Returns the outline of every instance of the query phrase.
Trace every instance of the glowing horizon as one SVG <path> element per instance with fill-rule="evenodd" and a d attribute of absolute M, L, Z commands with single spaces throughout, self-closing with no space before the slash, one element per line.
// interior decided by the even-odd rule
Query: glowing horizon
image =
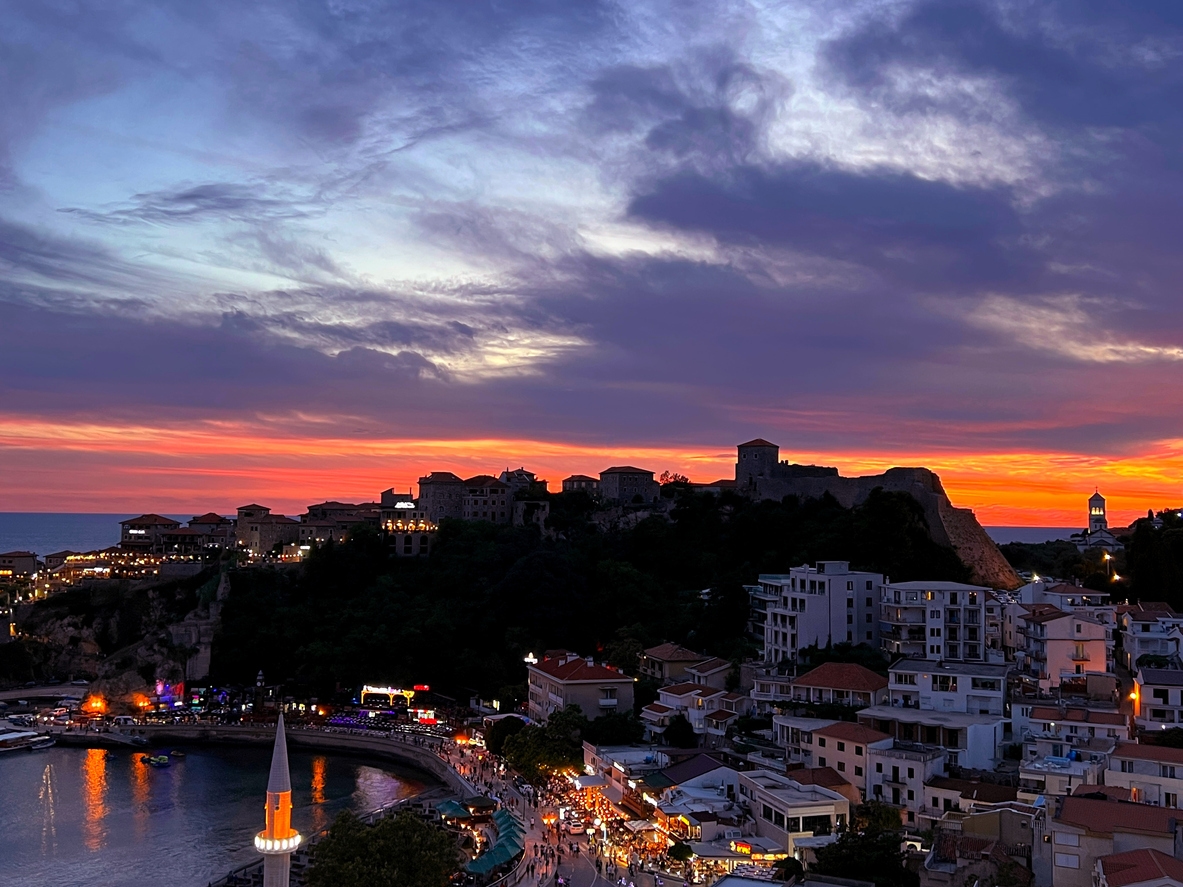
<path fill-rule="evenodd" d="M 556 492 L 563 477 L 577 473 L 594 475 L 613 464 L 635 464 L 654 472 L 677 471 L 700 483 L 734 477 L 734 447 L 578 444 L 530 439 L 486 438 L 441 440 L 316 437 L 218 421 L 198 428 L 49 423 L 9 416 L 0 421 L 0 455 L 31 482 L 24 487 L 10 483 L 0 495 L 0 511 L 201 512 L 229 513 L 247 501 L 258 501 L 282 513 L 297 514 L 319 501 L 376 501 L 382 489 L 417 491 L 416 479 L 432 470 L 451 471 L 464 477 L 524 466 L 547 480 Z M 1098 487 L 1106 497 L 1111 525 L 1123 526 L 1153 510 L 1177 507 L 1183 500 L 1173 479 L 1183 474 L 1183 441 L 1171 440 L 1135 457 L 1023 452 L 971 455 L 934 451 L 895 452 L 890 454 L 780 450 L 783 460 L 837 467 L 844 476 L 875 474 L 896 466 L 925 467 L 937 472 L 954 506 L 972 508 L 982 525 L 1084 527 L 1087 499 Z"/>

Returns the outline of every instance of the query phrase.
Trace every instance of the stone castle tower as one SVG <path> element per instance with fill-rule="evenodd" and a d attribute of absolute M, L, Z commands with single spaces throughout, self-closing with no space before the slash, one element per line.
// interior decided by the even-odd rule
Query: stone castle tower
<path fill-rule="evenodd" d="M 266 794 L 266 828 L 255 836 L 254 841 L 256 848 L 264 857 L 263 887 L 290 887 L 290 856 L 300 845 L 302 838 L 291 826 L 291 783 L 282 712 L 279 717 Z"/>

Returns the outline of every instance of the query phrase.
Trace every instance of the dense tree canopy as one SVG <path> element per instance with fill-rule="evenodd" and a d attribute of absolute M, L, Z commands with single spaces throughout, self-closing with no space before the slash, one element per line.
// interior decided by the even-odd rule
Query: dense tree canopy
<path fill-rule="evenodd" d="M 408 810 L 384 818 L 373 826 L 368 826 L 346 810 L 338 816 L 323 839 L 314 846 L 312 864 L 306 876 L 309 887 L 444 887 L 459 867 L 458 847 L 453 837 L 444 830 L 427 822 Z"/>
<path fill-rule="evenodd" d="M 489 696 L 524 679 L 523 655 L 561 647 L 626 664 L 642 646 L 669 640 L 733 660 L 753 651 L 745 632 L 749 600 L 743 588 L 759 575 L 822 559 L 848 559 L 855 568 L 878 570 L 900 580 L 921 578 L 963 580 L 968 575 L 953 551 L 931 541 L 920 507 L 909 495 L 877 491 L 861 506 L 846 510 L 831 498 L 754 502 L 735 496 L 682 495 L 669 518 L 650 517 L 630 529 L 601 528 L 590 521 L 592 502 L 583 494 L 554 495 L 546 535 L 535 527 L 517 528 L 474 522 L 444 521 L 428 558 L 392 558 L 377 533 L 359 533 L 345 543 L 316 550 L 299 571 L 244 570 L 234 574 L 213 656 L 215 683 L 250 683 L 263 663 L 276 680 L 304 684 L 323 694 L 376 681 L 428 683 L 462 699 L 474 691 Z"/>

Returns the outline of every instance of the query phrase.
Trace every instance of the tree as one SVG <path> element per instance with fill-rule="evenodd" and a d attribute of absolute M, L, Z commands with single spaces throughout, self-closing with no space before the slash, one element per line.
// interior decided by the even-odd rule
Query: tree
<path fill-rule="evenodd" d="M 630 711 L 626 713 L 614 712 L 603 715 L 591 721 L 583 733 L 585 739 L 595 745 L 627 745 L 640 741 L 644 734 L 644 727 Z"/>
<path fill-rule="evenodd" d="M 918 887 L 919 877 L 904 866 L 905 855 L 901 848 L 899 832 L 873 829 L 862 833 L 850 828 L 841 835 L 837 841 L 817 850 L 817 862 L 813 869 L 819 874 L 873 881 L 877 887 Z"/>
<path fill-rule="evenodd" d="M 698 746 L 698 737 L 689 721 L 684 715 L 680 713 L 670 720 L 663 734 L 666 743 L 672 747 L 690 749 Z"/>
<path fill-rule="evenodd" d="M 692 848 L 686 843 L 679 841 L 674 844 L 668 851 L 668 856 L 673 860 L 684 863 L 690 860 L 694 854 Z"/>
<path fill-rule="evenodd" d="M 855 807 L 854 816 L 854 822 L 856 830 L 877 832 L 888 831 L 900 831 L 902 823 L 898 809 L 882 801 L 870 800 Z"/>
<path fill-rule="evenodd" d="M 793 878 L 800 878 L 804 873 L 804 867 L 800 861 L 791 856 L 787 856 L 773 864 L 773 869 L 781 880 L 787 881 Z"/>
<path fill-rule="evenodd" d="M 664 485 L 673 483 L 684 484 L 689 484 L 689 478 L 679 473 L 673 472 L 667 470 L 662 472 L 659 478 L 659 484 Z"/>
<path fill-rule="evenodd" d="M 526 779 L 535 784 L 542 784 L 555 773 L 565 769 L 579 767 L 582 763 L 582 736 L 589 726 L 588 721 L 577 706 L 569 705 L 565 709 L 551 713 L 545 726 L 529 725 L 505 740 L 503 750 L 506 761 Z"/>
<path fill-rule="evenodd" d="M 458 846 L 449 834 L 408 810 L 384 818 L 372 826 L 367 826 L 349 811 L 342 812 L 333 823 L 324 839 L 314 846 L 311 865 L 305 878 L 309 887 L 444 887 L 459 868 Z"/>
<path fill-rule="evenodd" d="M 502 718 L 495 722 L 485 734 L 485 745 L 494 756 L 503 754 L 505 741 L 510 737 L 520 732 L 527 725 L 523 719 L 511 716 Z"/>

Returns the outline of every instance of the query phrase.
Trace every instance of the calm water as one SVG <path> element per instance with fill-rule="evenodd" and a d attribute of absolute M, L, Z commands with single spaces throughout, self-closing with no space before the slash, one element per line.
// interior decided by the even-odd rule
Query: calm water
<path fill-rule="evenodd" d="M 0 883 L 10 887 L 103 885 L 107 887 L 203 887 L 211 880 L 257 858 L 251 841 L 262 826 L 270 748 L 186 748 L 187 757 L 162 770 L 139 762 L 139 752 L 117 752 L 109 759 L 102 750 L 56 748 L 41 752 L 0 755 Z M 372 766 L 351 758 L 330 757 L 292 750 L 293 824 L 304 836 L 319 830 L 344 808 L 364 812 L 421 792 L 424 787 L 413 772 L 384 764 Z"/>
<path fill-rule="evenodd" d="M 126 513 L 112 514 L 86 513 L 28 513 L 0 512 L 0 552 L 19 550 L 31 551 L 41 556 L 64 550 L 84 551 L 99 550 L 118 544 L 120 537 L 120 522 L 139 515 Z M 185 523 L 195 515 L 191 514 L 183 515 L 164 515 Z"/>
<path fill-rule="evenodd" d="M 1036 544 L 1047 541 L 1068 540 L 1071 534 L 1082 531 L 1080 527 L 1019 527 L 985 526 L 986 532 L 996 544 L 1004 544 L 1014 542 Z"/>

